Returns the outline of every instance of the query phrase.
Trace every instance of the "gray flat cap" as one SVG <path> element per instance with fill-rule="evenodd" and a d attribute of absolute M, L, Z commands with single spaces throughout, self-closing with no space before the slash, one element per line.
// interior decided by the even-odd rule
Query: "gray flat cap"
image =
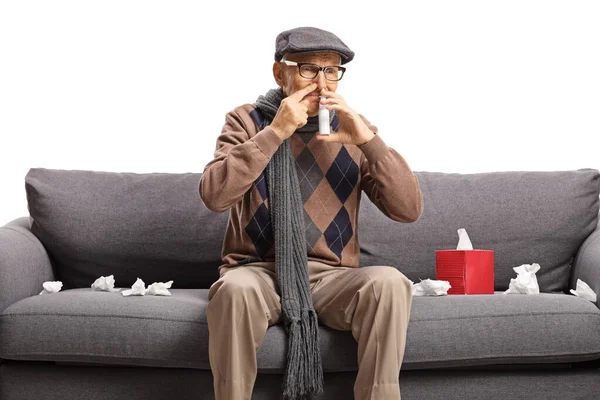
<path fill-rule="evenodd" d="M 342 60 L 340 64 L 344 64 L 354 59 L 354 52 L 347 47 L 337 36 L 330 32 L 318 28 L 310 27 L 298 27 L 281 33 L 277 36 L 276 41 L 275 61 L 280 61 L 284 54 L 289 53 L 330 52 L 334 52 L 340 54 Z"/>

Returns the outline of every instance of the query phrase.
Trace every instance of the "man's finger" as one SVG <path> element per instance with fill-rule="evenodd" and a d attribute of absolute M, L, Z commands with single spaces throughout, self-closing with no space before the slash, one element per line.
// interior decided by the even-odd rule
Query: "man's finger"
<path fill-rule="evenodd" d="M 299 103 L 304 105 L 308 108 L 310 104 L 310 100 L 306 98 L 304 99 L 302 99 Z"/>
<path fill-rule="evenodd" d="M 318 131 L 316 136 L 317 140 L 327 142 L 333 142 L 337 141 L 335 134 L 322 134 L 319 132 Z"/>
<path fill-rule="evenodd" d="M 298 102 L 304 98 L 307 95 L 316 89 L 317 85 L 316 83 L 311 83 L 310 85 L 293 93 L 290 97 L 298 101 Z"/>

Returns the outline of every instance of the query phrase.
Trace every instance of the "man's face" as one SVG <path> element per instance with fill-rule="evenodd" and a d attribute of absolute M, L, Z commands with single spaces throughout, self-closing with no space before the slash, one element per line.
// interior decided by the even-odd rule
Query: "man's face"
<path fill-rule="evenodd" d="M 324 72 L 320 71 L 318 75 L 313 79 L 308 79 L 301 76 L 297 66 L 289 66 L 280 62 L 275 62 L 273 69 L 275 79 L 278 85 L 283 88 L 284 96 L 286 97 L 295 92 L 309 85 L 313 82 L 317 84 L 317 89 L 308 96 L 316 96 L 315 98 L 307 97 L 311 100 L 308 109 L 308 116 L 311 117 L 318 115 L 319 105 L 319 93 L 324 88 L 330 91 L 336 91 L 339 82 L 325 79 Z M 285 59 L 291 61 L 316 64 L 322 67 L 329 66 L 336 66 L 340 65 L 340 56 L 336 53 L 306 53 L 302 54 L 290 54 L 286 55 Z"/>

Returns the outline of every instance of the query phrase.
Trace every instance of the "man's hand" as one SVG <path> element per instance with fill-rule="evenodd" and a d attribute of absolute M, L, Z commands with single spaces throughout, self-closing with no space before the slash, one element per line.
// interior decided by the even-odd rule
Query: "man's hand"
<path fill-rule="evenodd" d="M 338 116 L 339 122 L 339 127 L 337 132 L 331 131 L 330 135 L 323 135 L 319 134 L 315 137 L 319 140 L 330 142 L 338 142 L 348 144 L 360 145 L 364 144 L 370 140 L 376 135 L 369 129 L 358 113 L 349 107 L 342 96 L 332 91 L 328 91 L 324 88 L 320 93 L 327 98 L 320 101 L 320 104 L 325 104 L 328 110 L 335 110 Z"/>
<path fill-rule="evenodd" d="M 283 140 L 288 138 L 299 128 L 306 125 L 308 117 L 307 109 L 311 101 L 318 101 L 320 97 L 306 98 L 307 95 L 314 91 L 317 87 L 317 83 L 313 83 L 308 86 L 295 92 L 287 97 L 283 99 L 275 116 L 270 125 L 274 132 Z"/>

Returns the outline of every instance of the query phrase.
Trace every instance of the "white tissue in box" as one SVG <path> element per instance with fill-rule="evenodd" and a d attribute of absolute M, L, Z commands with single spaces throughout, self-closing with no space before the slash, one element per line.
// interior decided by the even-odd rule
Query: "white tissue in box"
<path fill-rule="evenodd" d="M 457 230 L 459 237 L 459 241 L 457 245 L 457 250 L 473 250 L 473 247 L 469 237 L 465 229 L 461 228 Z"/>

